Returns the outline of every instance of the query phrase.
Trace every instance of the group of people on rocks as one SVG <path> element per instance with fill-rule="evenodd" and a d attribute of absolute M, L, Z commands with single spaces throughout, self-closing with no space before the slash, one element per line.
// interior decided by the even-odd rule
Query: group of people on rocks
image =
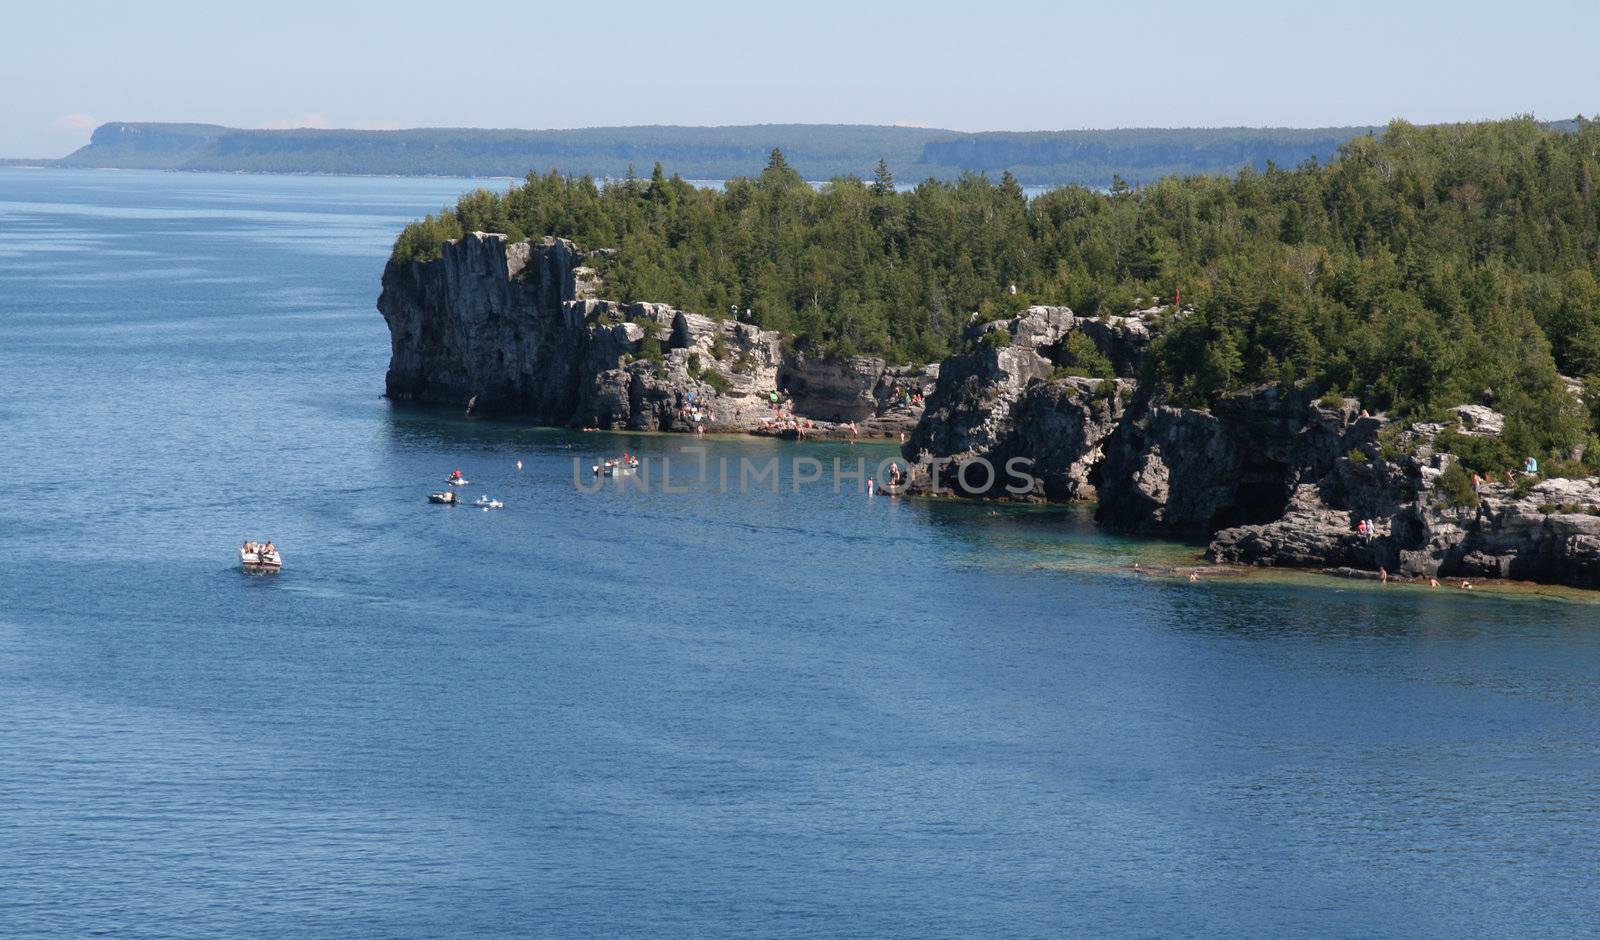
<path fill-rule="evenodd" d="M 1378 534 L 1378 524 L 1373 519 L 1360 519 L 1357 525 L 1357 532 L 1364 540 L 1370 543 Z M 1377 570 L 1380 582 L 1387 584 L 1391 577 L 1385 567 L 1379 566 Z M 1464 590 L 1472 590 L 1472 582 L 1468 579 L 1463 579 L 1460 583 L 1460 588 Z M 1428 580 L 1432 589 L 1440 586 L 1438 579 L 1430 576 Z M 1220 553 L 1216 559 L 1220 564 L 1221 558 Z"/>
<path fill-rule="evenodd" d="M 680 417 L 684 418 L 693 422 L 694 432 L 697 436 L 703 436 L 706 432 L 706 424 L 711 412 L 702 409 L 696 400 L 697 397 L 695 391 L 691 390 L 686 393 L 684 401 L 678 409 Z"/>
<path fill-rule="evenodd" d="M 762 429 L 768 432 L 787 431 L 796 431 L 799 437 L 804 437 L 807 431 L 814 428 L 814 422 L 800 418 L 792 412 L 792 400 L 787 400 L 776 390 L 769 394 L 769 407 L 775 414 L 763 420 Z"/>
<path fill-rule="evenodd" d="M 1537 458 L 1528 455 L 1525 460 L 1521 473 L 1525 478 L 1536 478 L 1539 474 L 1539 464 Z M 1480 491 L 1483 485 L 1493 485 L 1497 482 L 1474 471 L 1472 479 L 1474 492 Z M 1508 467 L 1503 473 L 1504 485 L 1515 487 L 1517 480 L 1517 471 Z"/>
<path fill-rule="evenodd" d="M 779 431 L 795 431 L 801 437 L 805 437 L 807 432 L 815 428 L 814 422 L 808 419 L 802 419 L 790 412 L 781 411 L 776 415 L 763 420 L 762 425 L 763 430 L 770 432 Z"/>
<path fill-rule="evenodd" d="M 1385 567 L 1381 566 L 1378 569 L 1380 583 L 1387 584 L 1390 579 L 1390 575 Z M 1463 590 L 1473 590 L 1472 580 L 1463 578 L 1460 582 L 1459 587 Z M 1440 587 L 1440 582 L 1436 576 L 1430 576 L 1428 579 L 1430 588 L 1433 589 Z M 1399 580 L 1407 580 L 1403 578 Z"/>
<path fill-rule="evenodd" d="M 695 407 L 690 403 L 679 408 L 679 416 L 692 422 L 695 435 L 700 436 L 706 434 L 706 426 L 705 421 L 709 417 L 709 413 Z"/>

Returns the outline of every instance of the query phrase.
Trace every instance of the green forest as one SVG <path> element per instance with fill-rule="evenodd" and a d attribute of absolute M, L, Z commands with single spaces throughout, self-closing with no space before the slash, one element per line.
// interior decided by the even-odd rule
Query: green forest
<path fill-rule="evenodd" d="M 829 352 L 880 354 L 900 363 L 934 361 L 952 352 L 971 313 L 998 319 L 1034 303 L 1066 304 L 1082 315 L 1117 314 L 1180 294 L 1192 311 L 1164 335 L 1149 366 L 1180 400 L 1201 405 L 1226 391 L 1267 382 L 1306 382 L 1360 399 L 1364 407 L 1426 417 L 1454 404 L 1482 402 L 1508 415 L 1508 447 L 1562 458 L 1588 439 L 1596 423 L 1569 395 L 1560 374 L 1600 381 L 1600 122 L 1579 119 L 1557 130 L 1528 119 L 1423 128 L 1395 121 L 1381 135 L 1356 137 L 1332 161 L 1221 176 L 1171 176 L 1147 186 L 1065 187 L 1028 199 L 1015 178 L 972 175 L 900 189 L 883 163 L 873 179 L 842 177 L 815 189 L 776 150 L 760 176 L 731 180 L 722 191 L 700 189 L 662 173 L 600 185 L 586 177 L 532 175 L 504 195 L 479 190 L 403 231 L 394 247 L 397 260 L 435 257 L 443 241 L 473 230 L 568 237 L 585 246 L 622 249 L 603 271 L 610 297 L 667 302 L 709 314 L 749 308 L 753 321 Z"/>

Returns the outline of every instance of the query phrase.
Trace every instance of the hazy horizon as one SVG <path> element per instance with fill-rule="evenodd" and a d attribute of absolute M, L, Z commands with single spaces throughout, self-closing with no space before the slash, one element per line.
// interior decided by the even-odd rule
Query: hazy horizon
<path fill-rule="evenodd" d="M 296 0 L 270 11 L 232 10 L 181 0 L 154 11 L 92 0 L 77 5 L 9 10 L 9 29 L 0 42 L 0 76 L 28 94 L 8 96 L 0 126 L 0 156 L 58 158 L 85 144 L 93 128 L 108 121 L 210 123 L 243 128 L 455 128 L 554 129 L 658 125 L 865 124 L 936 128 L 964 132 L 1134 128 L 1313 127 L 1452 122 L 1529 114 L 1552 121 L 1598 110 L 1587 44 L 1600 20 L 1600 6 L 1563 0 L 1523 4 L 1514 18 L 1484 3 L 1347 4 L 1336 13 L 1231 0 L 1204 7 L 1149 0 L 1117 7 L 1025 0 L 990 18 L 953 4 L 889 2 L 868 9 L 831 0 L 810 4 L 806 15 L 713 1 L 672 9 L 620 1 L 600 16 L 531 15 L 490 24 L 412 0 L 390 3 L 379 18 L 364 9 Z M 1524 63 L 1513 71 L 1487 67 L 1503 60 Z"/>

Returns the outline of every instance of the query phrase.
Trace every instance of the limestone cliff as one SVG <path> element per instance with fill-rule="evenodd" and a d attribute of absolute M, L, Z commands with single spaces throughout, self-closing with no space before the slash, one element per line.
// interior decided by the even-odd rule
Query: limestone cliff
<path fill-rule="evenodd" d="M 1068 374 L 1058 366 L 1066 339 L 1074 332 L 1084 332 L 1119 370 L 1130 375 L 1141 361 L 1151 336 L 1149 326 L 1136 316 L 1101 322 L 1078 318 L 1068 308 L 1040 306 L 1005 321 L 971 324 L 962 340 L 967 350 L 941 363 L 937 381 L 922 418 L 903 449 L 912 466 L 912 492 L 954 491 L 969 496 L 1009 495 L 1058 500 L 1094 497 L 1103 442 L 1117 425 L 1135 384 L 1131 378 L 1100 379 Z M 981 459 L 995 469 L 995 474 L 945 475 L 931 464 L 937 458 L 956 466 Z M 1026 461 L 1032 483 L 1026 493 L 1004 492 L 1012 480 L 1003 470 L 1015 459 Z"/>
<path fill-rule="evenodd" d="M 1373 442 L 1381 422 L 1358 416 L 1358 405 L 1349 399 L 1334 407 L 1322 404 L 1303 390 L 1272 386 L 1223 398 L 1211 410 L 1186 408 L 1165 404 L 1160 388 L 1145 389 L 1107 444 L 1098 518 L 1107 525 L 1125 531 L 1203 536 L 1226 526 L 1270 521 L 1283 514 L 1298 486 L 1322 479 L 1349 449 Z"/>
<path fill-rule="evenodd" d="M 1470 498 L 1443 492 L 1438 483 L 1453 459 L 1433 445 L 1447 427 L 1469 437 L 1502 434 L 1504 418 L 1483 405 L 1454 408 L 1450 421 L 1395 428 L 1389 446 L 1378 444 L 1388 419 L 1365 414 L 1354 400 L 1330 400 L 1309 388 L 1269 386 L 1227 395 L 1205 410 L 1173 404 L 1160 383 L 1133 379 L 1163 320 L 1149 311 L 1102 319 L 1079 318 L 1064 308 L 1034 307 L 1015 319 L 970 326 L 963 351 L 944 362 L 927 409 L 903 451 L 912 464 L 912 489 L 981 497 L 1097 499 L 1096 519 L 1108 528 L 1126 532 L 1210 537 L 1208 555 L 1217 562 L 1362 569 L 1415 577 L 1501 577 L 1600 587 L 1600 479 L 1481 482 Z M 1091 340 L 1121 376 L 1112 381 L 1062 375 L 1068 338 L 1076 332 Z M 961 474 L 955 468 L 980 459 L 999 469 L 1015 457 L 1028 460 L 1032 487 L 1006 489 L 1007 477 L 987 486 L 961 486 L 961 480 L 989 483 L 988 472 Z M 1374 523 L 1370 534 L 1359 531 L 1362 519 Z"/>
<path fill-rule="evenodd" d="M 1281 517 L 1258 524 L 1235 526 L 1216 532 L 1208 549 L 1217 561 L 1267 565 L 1376 568 L 1411 577 L 1498 577 L 1600 588 L 1600 482 L 1592 478 L 1477 482 L 1466 500 L 1441 488 L 1439 481 L 1455 457 L 1434 451 L 1430 442 L 1442 426 L 1423 424 L 1405 430 L 1409 452 L 1388 459 L 1371 444 L 1338 459 L 1332 471 L 1312 485 L 1300 485 Z M 1499 434 L 1503 422 L 1499 415 L 1479 405 L 1454 409 L 1461 434 Z M 1362 519 L 1375 524 L 1368 535 L 1358 531 Z"/>
<path fill-rule="evenodd" d="M 835 423 L 854 422 L 866 433 L 898 434 L 915 426 L 922 410 L 909 393 L 931 390 L 936 370 L 891 369 L 880 359 L 861 357 L 839 360 L 785 353 L 781 335 L 744 323 L 721 321 L 656 303 L 622 304 L 597 298 L 599 282 L 587 253 L 565 239 L 513 242 L 499 234 L 475 233 L 444 245 L 440 258 L 425 262 L 389 263 L 378 305 L 391 331 L 392 358 L 386 379 L 387 396 L 395 400 L 469 406 L 479 415 L 521 416 L 549 425 L 689 431 L 698 424 L 710 430 L 756 430 L 772 416 L 771 394 L 791 390 L 793 413 L 826 431 Z"/>

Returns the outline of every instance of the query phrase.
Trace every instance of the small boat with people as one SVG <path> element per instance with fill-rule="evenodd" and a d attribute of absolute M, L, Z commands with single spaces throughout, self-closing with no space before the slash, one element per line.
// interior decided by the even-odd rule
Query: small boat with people
<path fill-rule="evenodd" d="M 282 557 L 272 541 L 263 542 L 245 541 L 240 550 L 241 564 L 244 571 L 248 573 L 279 573 L 283 565 Z"/>
<path fill-rule="evenodd" d="M 641 463 L 640 458 L 624 452 L 620 458 L 609 458 L 592 467 L 595 476 L 619 476 L 635 474 Z"/>
<path fill-rule="evenodd" d="M 500 501 L 489 497 L 485 495 L 480 497 L 472 503 L 472 505 L 486 510 L 493 509 L 502 509 L 504 504 Z"/>
<path fill-rule="evenodd" d="M 452 491 L 444 491 L 429 494 L 429 500 L 431 503 L 447 505 L 456 505 L 459 501 L 456 493 Z"/>

